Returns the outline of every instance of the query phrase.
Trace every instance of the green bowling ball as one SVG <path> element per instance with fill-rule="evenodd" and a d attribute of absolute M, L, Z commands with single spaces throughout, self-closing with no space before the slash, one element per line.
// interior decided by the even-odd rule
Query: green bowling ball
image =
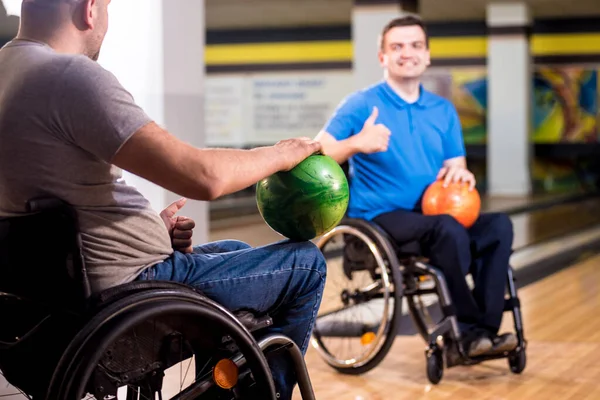
<path fill-rule="evenodd" d="M 290 171 L 276 173 L 258 182 L 256 188 L 256 200 L 259 211 L 264 220 L 271 229 L 292 240 L 303 241 L 310 240 L 327 232 L 336 226 L 344 216 L 349 202 L 349 191 L 348 182 L 342 169 L 335 160 L 328 156 L 316 154 L 308 157 Z"/>

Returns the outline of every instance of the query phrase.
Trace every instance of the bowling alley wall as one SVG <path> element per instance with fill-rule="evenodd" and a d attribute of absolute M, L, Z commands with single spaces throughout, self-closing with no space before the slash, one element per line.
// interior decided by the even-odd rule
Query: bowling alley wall
<path fill-rule="evenodd" d="M 207 77 L 206 82 L 206 116 L 207 144 L 214 146 L 250 147 L 271 143 L 289 136 L 314 136 L 344 96 L 356 89 L 352 75 L 352 46 L 350 25 L 296 29 L 208 30 L 205 53 Z M 530 139 L 534 146 L 532 177 L 536 192 L 560 192 L 578 190 L 597 178 L 597 167 L 591 164 L 598 155 L 600 132 L 599 90 L 600 52 L 600 18 L 571 20 L 537 20 L 529 33 L 534 66 L 532 77 L 532 124 Z M 425 87 L 451 100 L 456 107 L 460 116 L 471 167 L 478 176 L 481 189 L 485 190 L 485 155 L 487 114 L 486 27 L 483 22 L 428 24 L 432 64 L 424 80 Z"/>
<path fill-rule="evenodd" d="M 356 89 L 352 73 L 353 48 L 350 25 L 298 28 L 240 29 L 207 30 L 206 34 L 205 123 L 206 144 L 210 146 L 249 148 L 272 143 L 284 138 L 302 136 L 314 137 L 342 99 Z M 536 20 L 528 33 L 534 65 L 532 77 L 532 107 L 530 139 L 533 146 L 532 179 L 536 192 L 570 192 L 587 188 L 600 180 L 600 113 L 599 109 L 600 33 L 600 18 Z M 477 176 L 479 190 L 486 191 L 487 100 L 487 28 L 484 21 L 428 24 L 432 64 L 424 79 L 425 87 L 451 100 L 459 112 L 467 149 L 469 166 Z M 4 29 L 12 26 L 10 35 L 0 31 L 0 46 L 16 33 L 14 18 L 8 8 L 0 16 Z M 374 39 L 374 52 L 364 57 L 376 57 Z"/>

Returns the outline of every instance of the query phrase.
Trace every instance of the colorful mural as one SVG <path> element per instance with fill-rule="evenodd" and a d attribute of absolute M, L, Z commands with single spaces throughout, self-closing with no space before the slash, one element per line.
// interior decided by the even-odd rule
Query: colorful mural
<path fill-rule="evenodd" d="M 598 69 L 586 67 L 553 67 L 541 66 L 535 68 L 532 85 L 532 121 L 531 141 L 537 144 L 598 143 L 600 138 L 600 116 L 599 101 L 600 97 Z M 456 107 L 461 121 L 466 144 L 485 144 L 487 137 L 487 76 L 485 67 L 477 68 L 468 67 L 449 70 L 445 79 L 440 75 L 432 79 L 445 82 L 443 95 L 449 97 Z M 568 192 L 579 190 L 582 184 L 582 176 L 576 174 L 573 162 L 548 160 L 535 158 L 531 167 L 534 190 L 538 192 Z M 470 165 L 484 190 L 485 184 L 485 162 L 475 162 Z M 584 180 L 595 180 L 594 176 L 585 176 Z"/>
<path fill-rule="evenodd" d="M 535 143 L 575 143 L 598 142 L 598 71 L 579 67 L 554 68 L 546 67 L 541 67 L 534 72 L 534 92 L 533 121 L 534 127 L 532 139 Z"/>
<path fill-rule="evenodd" d="M 451 71 L 452 77 L 451 93 L 450 97 L 458 112 L 462 127 L 465 143 L 470 144 L 481 144 L 486 142 L 487 130 L 487 74 L 484 68 L 477 69 L 459 69 Z"/>
<path fill-rule="evenodd" d="M 532 127 L 532 134 L 531 138 L 534 143 L 579 143 L 598 142 L 600 134 L 599 89 L 598 70 L 580 67 L 538 67 L 534 72 L 533 80 Z M 450 79 L 449 97 L 456 106 L 463 128 L 466 144 L 485 143 L 487 134 L 486 120 L 487 104 L 487 76 L 485 68 L 458 68 L 449 71 Z M 440 76 L 433 79 L 444 79 Z"/>

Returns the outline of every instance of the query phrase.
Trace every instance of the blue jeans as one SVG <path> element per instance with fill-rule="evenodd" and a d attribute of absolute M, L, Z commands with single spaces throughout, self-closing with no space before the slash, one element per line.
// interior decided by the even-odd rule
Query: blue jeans
<path fill-rule="evenodd" d="M 276 333 L 285 335 L 294 341 L 305 355 L 320 304 L 326 277 L 326 264 L 321 252 L 312 242 L 294 242 L 286 240 L 262 247 L 254 248 L 243 242 L 231 240 L 203 244 L 194 248 L 194 252 L 187 254 L 176 252 L 166 260 L 147 269 L 137 279 L 142 280 L 164 280 L 180 282 L 197 288 L 204 294 L 233 312 L 241 309 L 250 310 L 258 314 L 268 313 L 273 318 L 273 325 L 265 330 L 265 334 Z M 295 373 L 287 357 L 269 360 L 277 390 L 282 400 L 291 399 L 296 380 Z"/>

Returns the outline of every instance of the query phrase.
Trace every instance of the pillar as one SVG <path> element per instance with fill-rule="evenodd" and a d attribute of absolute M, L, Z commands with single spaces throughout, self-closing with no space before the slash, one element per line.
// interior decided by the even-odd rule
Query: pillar
<path fill-rule="evenodd" d="M 353 69 L 355 89 L 360 89 L 373 84 L 382 79 L 383 73 L 377 58 L 378 46 L 378 38 L 384 26 L 391 20 L 400 16 L 404 13 L 418 13 L 418 0 L 354 0 L 354 5 L 352 15 L 353 64 Z"/>
<path fill-rule="evenodd" d="M 205 0 L 163 0 L 163 45 L 164 111 L 165 125 L 169 131 L 184 141 L 196 147 L 200 148 L 205 146 L 204 104 L 204 84 L 205 68 L 204 57 L 205 35 Z M 194 219 L 196 223 L 193 236 L 195 244 L 204 243 L 208 241 L 209 220 L 208 203 L 189 200 L 181 213 Z M 166 195 L 167 205 L 180 198 L 169 191 Z"/>
<path fill-rule="evenodd" d="M 529 42 L 531 19 L 528 7 L 525 3 L 492 3 L 487 6 L 488 45 L 487 63 L 488 77 L 488 99 L 487 122 L 488 126 L 487 151 L 487 173 L 489 194 L 494 196 L 528 196 L 531 192 L 531 181 L 530 164 L 532 149 L 530 138 L 533 81 L 532 76 L 532 59 Z"/>
<path fill-rule="evenodd" d="M 129 0 L 121 2 L 112 2 L 109 7 L 110 25 L 99 60 L 103 66 L 115 74 L 126 89 L 131 92 L 138 104 L 159 124 L 181 139 L 197 147 L 204 146 L 203 99 L 204 67 L 204 0 Z M 125 170 L 124 177 L 128 184 L 135 186 L 150 202 L 155 210 L 159 211 L 180 197 Z M 208 203 L 189 200 L 179 214 L 193 218 L 196 222 L 193 239 L 195 244 L 206 242 L 208 238 Z"/>

